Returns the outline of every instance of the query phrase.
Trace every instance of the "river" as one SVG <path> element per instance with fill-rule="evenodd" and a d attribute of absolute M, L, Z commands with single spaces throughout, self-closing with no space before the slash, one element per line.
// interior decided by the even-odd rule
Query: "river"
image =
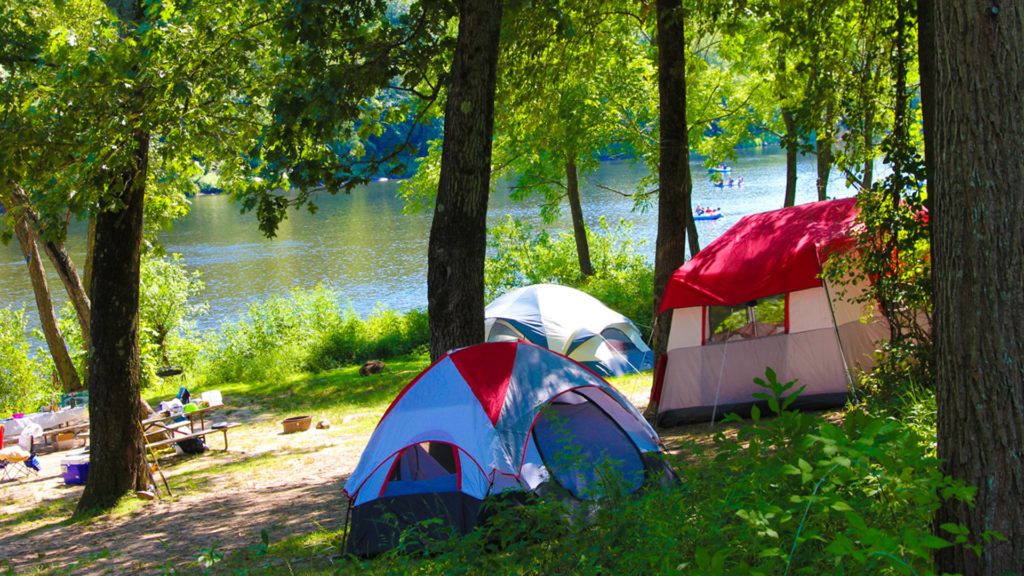
<path fill-rule="evenodd" d="M 395 196 L 399 182 L 374 182 L 348 195 L 318 197 L 318 212 L 290 212 L 274 240 L 262 237 L 253 214 L 242 215 L 226 195 L 194 197 L 191 213 L 158 237 L 168 252 L 181 254 L 188 268 L 199 270 L 206 287 L 201 298 L 209 304 L 209 314 L 200 320 L 200 329 L 216 328 L 221 322 L 239 317 L 248 304 L 301 287 L 323 285 L 337 292 L 341 301 L 350 303 L 363 317 L 379 304 L 400 311 L 426 307 L 426 258 L 431 214 L 402 214 L 402 200 Z M 742 150 L 730 176 L 745 178 L 743 187 L 715 188 L 699 160 L 692 160 L 694 205 L 721 207 L 724 218 L 697 223 L 702 246 L 716 238 L 743 215 L 782 207 L 785 178 L 784 155 L 774 151 Z M 634 236 L 645 241 L 646 254 L 652 261 L 656 231 L 656 208 L 643 213 L 632 212 L 633 200 L 593 185 L 598 184 L 629 192 L 646 172 L 645 168 L 618 161 L 605 163 L 581 190 L 585 218 L 592 227 L 603 214 L 609 223 L 624 219 L 633 223 Z M 38 325 L 28 273 L 16 241 L 7 246 L 0 245 L 0 307 L 28 308 L 26 316 L 32 326 Z M 539 211 L 534 204 L 510 201 L 506 190 L 500 187 L 489 203 L 489 222 L 496 223 L 509 214 L 540 227 Z M 816 199 L 814 157 L 800 158 L 797 203 Z M 79 266 L 84 259 L 85 223 L 73 222 L 68 241 L 69 252 Z M 845 179 L 834 171 L 829 186 L 830 197 L 851 196 L 853 191 L 845 187 Z M 549 232 L 572 231 L 566 206 L 559 221 L 546 227 Z M 49 285 L 61 302 L 64 296 L 58 279 L 51 274 Z"/>

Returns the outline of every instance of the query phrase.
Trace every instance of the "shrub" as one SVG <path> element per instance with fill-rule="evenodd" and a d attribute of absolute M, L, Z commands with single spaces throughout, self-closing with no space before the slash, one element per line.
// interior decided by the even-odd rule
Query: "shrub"
<path fill-rule="evenodd" d="M 0 414 L 35 411 L 39 406 L 54 401 L 58 393 L 43 375 L 47 372 L 48 363 L 40 360 L 31 354 L 31 348 L 26 334 L 27 326 L 23 310 L 13 311 L 9 307 L 0 309 Z"/>
<path fill-rule="evenodd" d="M 391 310 L 378 308 L 363 321 L 350 307 L 343 312 L 334 293 L 322 286 L 310 290 L 295 290 L 286 297 L 276 297 L 250 306 L 244 318 L 221 326 L 220 330 L 207 335 L 201 373 L 203 379 L 218 381 L 266 381 L 304 370 L 324 370 L 371 359 L 384 359 L 411 352 L 426 345 L 429 337 L 426 312 L 414 310 L 403 315 Z"/>
<path fill-rule="evenodd" d="M 339 329 L 344 323 L 335 294 L 325 288 L 318 287 L 311 290 L 294 290 L 287 297 L 279 296 L 250 305 L 244 317 L 237 321 L 223 324 L 218 331 L 207 335 L 205 350 L 199 371 L 203 379 L 218 381 L 264 381 L 279 378 L 301 369 L 309 350 L 318 347 L 325 335 Z"/>
<path fill-rule="evenodd" d="M 311 350 L 305 364 L 306 369 L 317 371 L 329 369 L 349 364 L 360 364 L 370 359 L 384 359 L 410 353 L 429 344 L 429 326 L 426 313 L 420 310 L 413 310 L 402 315 L 394 311 L 378 307 L 363 321 L 350 309 L 345 311 L 342 326 L 329 334 Z"/>

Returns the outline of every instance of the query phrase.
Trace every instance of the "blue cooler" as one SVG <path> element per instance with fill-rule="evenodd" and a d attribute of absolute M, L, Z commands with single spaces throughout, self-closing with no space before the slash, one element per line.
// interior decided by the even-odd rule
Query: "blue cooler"
<path fill-rule="evenodd" d="M 61 465 L 62 475 L 66 485 L 80 485 L 85 484 L 88 477 L 89 465 L 89 454 L 79 454 L 66 457 L 61 460 Z"/>

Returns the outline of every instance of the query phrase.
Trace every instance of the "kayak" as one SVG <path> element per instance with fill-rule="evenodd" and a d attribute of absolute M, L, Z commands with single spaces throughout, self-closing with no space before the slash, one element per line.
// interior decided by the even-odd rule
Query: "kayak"
<path fill-rule="evenodd" d="M 723 167 L 717 167 L 707 168 L 708 172 L 718 173 L 722 173 L 731 172 L 731 167 L 725 166 Z"/>

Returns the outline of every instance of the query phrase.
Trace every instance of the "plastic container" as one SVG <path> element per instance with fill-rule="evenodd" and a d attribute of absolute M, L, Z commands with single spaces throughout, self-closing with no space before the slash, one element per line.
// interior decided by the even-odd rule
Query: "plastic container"
<path fill-rule="evenodd" d="M 88 454 L 79 454 L 66 457 L 61 459 L 61 466 L 62 474 L 65 484 L 70 485 L 82 485 L 86 483 L 88 477 L 89 467 L 89 458 Z"/>

